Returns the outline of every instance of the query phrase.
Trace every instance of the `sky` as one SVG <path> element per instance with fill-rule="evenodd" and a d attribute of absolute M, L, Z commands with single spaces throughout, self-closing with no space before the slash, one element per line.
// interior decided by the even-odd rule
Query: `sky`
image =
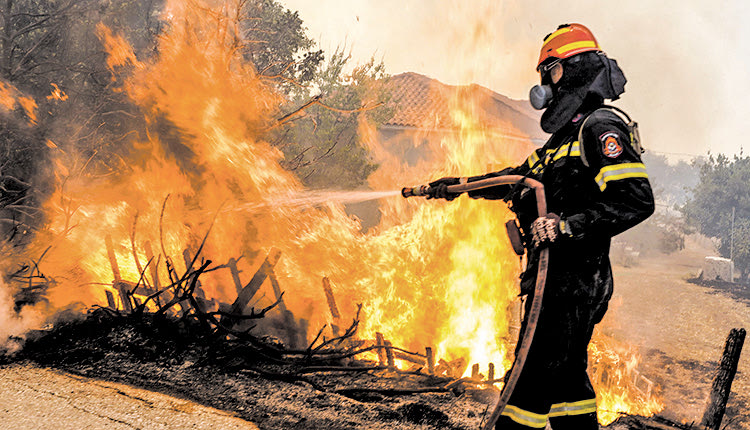
<path fill-rule="evenodd" d="M 721 153 L 732 155 L 750 151 L 745 135 L 750 114 L 750 46 L 750 3 L 739 0 L 714 1 L 690 0 L 654 2 L 650 0 L 373 0 L 278 0 L 287 8 L 298 11 L 311 37 L 328 53 L 340 45 L 351 49 L 353 62 L 364 62 L 373 57 L 384 60 L 388 73 L 417 72 L 453 85 L 475 83 L 516 99 L 528 99 L 528 90 L 540 80 L 535 69 L 543 37 L 562 23 L 579 22 L 590 28 L 609 57 L 617 60 L 627 77 L 626 93 L 613 104 L 626 110 L 639 124 L 641 137 L 647 150 L 665 154 L 672 160 L 689 160 L 692 156 Z"/>

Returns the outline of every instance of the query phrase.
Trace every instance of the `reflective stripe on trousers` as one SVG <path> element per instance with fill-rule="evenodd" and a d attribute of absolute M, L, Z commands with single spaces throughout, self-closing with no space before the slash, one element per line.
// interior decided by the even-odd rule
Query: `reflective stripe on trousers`
<path fill-rule="evenodd" d="M 512 405 L 507 405 L 502 414 L 517 423 L 532 428 L 545 428 L 548 420 L 547 418 L 579 415 L 592 413 L 596 412 L 596 399 L 589 399 L 585 400 L 572 402 L 567 402 L 552 404 L 550 410 L 547 414 L 540 414 L 528 411 Z"/>

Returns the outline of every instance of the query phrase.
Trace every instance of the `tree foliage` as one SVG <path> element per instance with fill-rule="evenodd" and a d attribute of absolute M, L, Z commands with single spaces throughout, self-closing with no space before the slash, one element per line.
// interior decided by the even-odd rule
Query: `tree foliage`
<path fill-rule="evenodd" d="M 721 154 L 717 156 L 709 156 L 706 162 L 700 166 L 700 181 L 693 191 L 693 197 L 681 208 L 688 222 L 698 228 L 700 232 L 708 236 L 720 239 L 719 253 L 724 257 L 732 257 L 736 266 L 740 271 L 743 282 L 747 281 L 750 268 L 750 186 L 750 157 L 741 155 L 730 158 Z"/>
<path fill-rule="evenodd" d="M 344 72 L 350 57 L 341 49 L 337 49 L 313 79 L 311 86 L 319 91 L 313 104 L 273 133 L 272 142 L 285 153 L 284 167 L 297 173 L 304 183 L 312 187 L 331 187 L 343 189 L 358 187 L 377 167 L 369 158 L 369 153 L 363 145 L 363 135 L 360 131 L 360 127 L 374 126 L 387 120 L 392 114 L 391 109 L 384 107 L 390 96 L 384 85 L 385 72 L 384 65 L 372 59 L 367 63 L 354 67 L 351 73 Z M 309 102 L 309 92 L 295 91 L 290 99 L 292 107 Z"/>
<path fill-rule="evenodd" d="M 358 129 L 365 120 L 374 126 L 388 119 L 392 112 L 383 106 L 389 97 L 382 82 L 386 76 L 384 64 L 373 59 L 364 64 L 352 66 L 344 48 L 335 49 L 326 62 L 324 54 L 309 37 L 298 13 L 286 9 L 274 0 L 249 0 L 243 7 L 243 34 L 245 38 L 244 55 L 253 62 L 261 76 L 274 82 L 275 86 L 286 95 L 287 103 L 281 110 L 291 117 L 269 133 L 268 139 L 285 154 L 283 166 L 294 173 L 308 186 L 319 187 L 351 188 L 361 185 L 376 167 L 371 161 Z M 305 110 L 297 112 L 303 105 Z"/>
<path fill-rule="evenodd" d="M 241 28 L 244 40 L 243 52 L 246 58 L 254 64 L 261 76 L 277 80 L 280 88 L 289 91 L 298 86 L 302 86 L 312 81 L 324 59 L 324 52 L 316 48 L 315 43 L 308 35 L 298 12 L 286 9 L 275 0 L 250 0 L 243 4 Z"/>

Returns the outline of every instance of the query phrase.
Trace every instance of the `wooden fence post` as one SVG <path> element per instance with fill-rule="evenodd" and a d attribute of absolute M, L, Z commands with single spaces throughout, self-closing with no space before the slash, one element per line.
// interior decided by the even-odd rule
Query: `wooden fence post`
<path fill-rule="evenodd" d="M 323 289 L 326 296 L 332 318 L 331 330 L 334 336 L 338 337 L 340 334 L 339 322 L 340 320 L 340 314 L 335 301 L 335 297 L 333 293 L 330 281 L 327 277 L 323 277 Z"/>
<path fill-rule="evenodd" d="M 243 286 L 239 276 L 240 272 L 237 267 L 237 260 L 234 258 L 230 258 L 227 264 L 229 267 L 233 281 L 235 286 L 236 292 L 239 296 L 243 288 Z"/>
<path fill-rule="evenodd" d="M 235 301 L 231 306 L 230 313 L 234 315 L 241 315 L 245 308 L 249 303 L 252 298 L 271 272 L 273 268 L 279 260 L 281 253 L 278 249 L 272 248 L 269 252 L 266 258 L 251 280 L 245 285 Z"/>
<path fill-rule="evenodd" d="M 428 374 L 433 375 L 435 370 L 435 361 L 432 348 L 430 347 L 426 347 L 425 349 L 427 362 Z"/>
<path fill-rule="evenodd" d="M 384 342 L 385 352 L 386 350 L 387 365 L 389 369 L 395 369 L 395 362 L 394 353 L 391 347 L 392 347 L 392 343 L 390 341 L 386 340 Z"/>
<path fill-rule="evenodd" d="M 129 297 L 127 285 L 123 283 L 116 256 L 111 235 L 107 234 L 105 237 L 105 243 L 114 278 L 113 283 L 114 290 L 117 290 L 121 299 L 124 311 L 128 313 L 132 312 L 132 304 Z"/>
<path fill-rule="evenodd" d="M 385 343 L 382 333 L 376 332 L 376 344 L 379 348 L 377 350 L 379 361 L 379 366 L 384 366 L 387 361 L 386 353 L 383 347 Z"/>
<path fill-rule="evenodd" d="M 713 382 L 706 409 L 701 424 L 706 430 L 719 430 L 726 408 L 726 404 L 731 390 L 731 386 L 736 373 L 738 363 L 746 334 L 745 328 L 735 329 L 730 331 L 718 370 Z"/>

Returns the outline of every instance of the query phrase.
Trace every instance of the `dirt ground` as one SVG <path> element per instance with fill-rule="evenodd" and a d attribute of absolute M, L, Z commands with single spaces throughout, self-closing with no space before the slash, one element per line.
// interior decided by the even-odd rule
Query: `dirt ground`
<path fill-rule="evenodd" d="M 128 430 L 137 429 L 198 429 L 257 430 L 258 427 L 227 412 L 203 406 L 187 400 L 122 384 L 82 377 L 58 370 L 42 368 L 28 364 L 15 364 L 0 368 L 0 429 L 74 430 L 89 429 Z"/>
<path fill-rule="evenodd" d="M 0 428 L 44 429 L 49 428 L 137 428 L 141 429 L 184 428 L 341 429 L 477 429 L 498 392 L 470 389 L 459 395 L 450 391 L 395 395 L 387 389 L 441 388 L 448 380 L 389 371 L 310 373 L 294 380 L 279 375 L 301 373 L 299 368 L 263 366 L 241 354 L 209 357 L 192 347 L 166 342 L 171 337 L 160 332 L 150 339 L 136 326 L 128 323 L 108 327 L 97 323 L 67 337 L 63 335 L 31 348 L 23 361 L 0 365 L 0 411 L 4 412 Z M 638 346 L 643 358 L 639 370 L 659 385 L 666 407 L 661 415 L 676 422 L 699 422 L 709 388 L 729 330 L 735 327 L 750 328 L 750 306 L 722 291 L 690 284 L 685 280 L 695 275 L 705 255 L 712 253 L 706 243 L 688 240 L 687 249 L 671 255 L 642 255 L 636 266 L 615 266 L 615 297 L 602 327 L 607 334 Z M 724 423 L 728 429 L 750 430 L 750 419 L 746 412 L 750 403 L 750 354 L 745 347 Z"/>
<path fill-rule="evenodd" d="M 615 288 L 612 305 L 603 323 L 604 331 L 616 338 L 637 345 L 642 355 L 641 371 L 660 385 L 665 401 L 665 409 L 660 415 L 683 423 L 700 422 L 712 380 L 722 354 L 727 336 L 732 328 L 750 329 L 750 300 L 738 298 L 724 291 L 688 283 L 687 279 L 695 277 L 705 256 L 714 255 L 710 242 L 694 237 L 688 237 L 685 250 L 669 255 L 643 255 L 632 267 L 614 266 Z M 746 340 L 723 423 L 730 429 L 750 429 L 750 341 Z"/>

